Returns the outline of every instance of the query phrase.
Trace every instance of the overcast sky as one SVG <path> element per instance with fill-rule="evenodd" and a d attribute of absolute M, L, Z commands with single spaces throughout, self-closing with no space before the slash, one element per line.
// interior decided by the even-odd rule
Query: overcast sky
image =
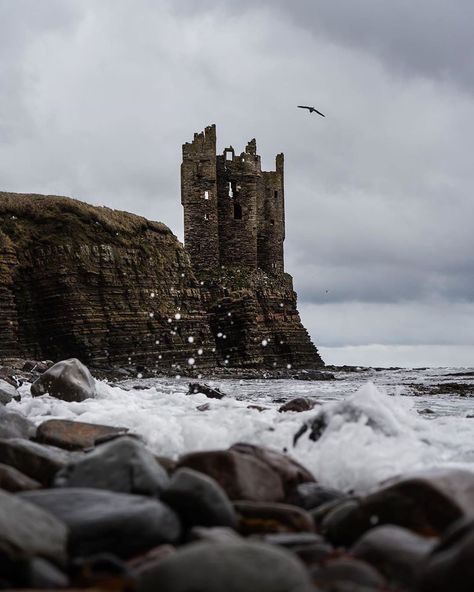
<path fill-rule="evenodd" d="M 179 170 L 182 143 L 210 123 L 217 123 L 219 151 L 231 143 L 238 151 L 254 136 L 266 170 L 273 168 L 275 153 L 285 152 L 287 236 L 285 249 L 286 268 L 294 277 L 302 318 L 327 362 L 402 365 L 474 365 L 474 198 L 474 43 L 472 34 L 473 0 L 292 0 L 200 0 L 0 0 L 0 186 L 2 190 L 59 194 L 144 215 L 165 222 L 182 239 Z M 297 104 L 314 104 L 327 118 L 296 109 Z"/>

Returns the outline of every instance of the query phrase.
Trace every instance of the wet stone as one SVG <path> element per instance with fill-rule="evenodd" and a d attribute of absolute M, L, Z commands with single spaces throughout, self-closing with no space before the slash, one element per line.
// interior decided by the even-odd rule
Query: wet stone
<path fill-rule="evenodd" d="M 18 390 L 8 382 L 0 378 L 0 405 L 5 405 L 11 402 L 14 398 L 18 396 Z"/>
<path fill-rule="evenodd" d="M 134 556 L 126 561 L 127 567 L 131 569 L 134 576 L 138 576 L 142 570 L 146 569 L 150 566 L 154 566 L 160 561 L 176 552 L 176 547 L 168 544 L 163 544 L 148 550 L 142 554 Z"/>
<path fill-rule="evenodd" d="M 209 527 L 195 526 L 187 533 L 187 542 L 203 541 L 221 544 L 229 544 L 242 541 L 242 537 L 234 530 L 228 527 Z"/>
<path fill-rule="evenodd" d="M 0 491 L 0 553 L 13 560 L 36 555 L 56 562 L 64 560 L 66 555 L 67 529 L 64 523 L 49 512 L 30 503 L 26 500 L 14 495 Z"/>
<path fill-rule="evenodd" d="M 138 440 L 130 437 L 124 436 L 101 445 L 72 462 L 65 467 L 57 474 L 54 482 L 56 487 L 91 487 L 126 493 L 133 493 L 149 495 L 159 495 L 167 485 L 169 480 L 166 470 L 158 463 L 154 455 Z"/>
<path fill-rule="evenodd" d="M 47 561 L 40 557 L 36 557 L 29 560 L 22 570 L 22 581 L 21 583 L 23 587 L 30 587 L 34 589 L 63 589 L 68 587 L 69 583 L 67 575 L 51 562 Z"/>
<path fill-rule="evenodd" d="M 410 531 L 397 526 L 386 525 L 374 528 L 363 535 L 351 549 L 351 554 L 355 557 L 365 561 L 373 566 L 389 580 L 395 583 L 407 586 L 411 585 L 421 562 L 430 553 L 437 540 L 422 537 Z"/>
<path fill-rule="evenodd" d="M 345 493 L 332 488 L 325 487 L 317 483 L 302 483 L 295 487 L 287 498 L 288 503 L 301 507 L 307 510 L 311 510 L 320 507 L 321 505 L 334 500 L 339 500 L 347 497 Z"/>
<path fill-rule="evenodd" d="M 216 399 L 221 399 L 226 395 L 218 389 L 214 387 L 210 387 L 209 385 L 197 383 L 189 383 L 188 395 L 200 393 L 204 394 L 206 397 Z"/>
<path fill-rule="evenodd" d="M 4 463 L 15 468 L 29 477 L 36 480 L 46 486 L 50 485 L 56 473 L 67 464 L 71 457 L 71 454 L 63 450 L 19 438 L 11 438 L 9 439 L 0 439 L 0 457 Z"/>
<path fill-rule="evenodd" d="M 54 419 L 43 422 L 37 429 L 36 439 L 38 442 L 48 444 L 69 450 L 82 450 L 94 447 L 97 444 L 128 432 L 128 428 L 116 427 L 65 420 Z"/>
<path fill-rule="evenodd" d="M 11 492 L 15 492 L 32 490 L 40 488 L 41 484 L 37 481 L 25 475 L 13 467 L 0 463 L 0 489 Z"/>
<path fill-rule="evenodd" d="M 34 397 L 48 394 L 53 397 L 69 402 L 80 402 L 95 396 L 96 392 L 95 382 L 87 367 L 75 358 L 58 362 L 42 374 L 31 386 L 31 393 Z"/>
<path fill-rule="evenodd" d="M 325 542 L 321 535 L 311 532 L 291 532 L 289 533 L 281 533 L 269 534 L 263 537 L 263 542 L 274 545 L 276 545 L 291 549 L 294 547 L 308 546 L 317 543 Z"/>
<path fill-rule="evenodd" d="M 109 553 L 102 553 L 86 557 L 77 559 L 73 561 L 70 569 L 73 582 L 78 587 L 97 590 L 107 590 L 121 592 L 128 592 L 134 589 L 134 579 L 128 565 L 120 559 Z"/>
<path fill-rule="evenodd" d="M 323 565 L 314 566 L 310 571 L 313 582 L 323 590 L 328 590 L 337 592 L 379 592 L 385 588 L 386 584 L 385 580 L 373 567 L 362 561 L 350 558 L 340 558 L 328 562 Z"/>
<path fill-rule="evenodd" d="M 234 450 L 220 450 L 191 453 L 180 458 L 177 466 L 190 468 L 208 475 L 218 482 L 231 500 L 276 501 L 282 501 L 284 497 L 283 487 L 279 475 L 258 458 L 245 454 L 241 454 Z"/>
<path fill-rule="evenodd" d="M 203 542 L 191 544 L 181 548 L 177 552 L 145 570 L 140 575 L 137 592 L 154 592 L 158 589 L 162 592 L 193 592 L 197 591 L 220 592 L 227 590 L 234 592 L 248 592 L 252 591 L 265 592 L 310 592 L 314 590 L 305 568 L 290 552 L 268 545 L 246 542 L 224 545 Z"/>
<path fill-rule="evenodd" d="M 280 412 L 301 412 L 310 410 L 314 408 L 317 402 L 308 398 L 300 397 L 291 400 L 282 405 L 278 410 Z"/>
<path fill-rule="evenodd" d="M 34 437 L 36 433 L 36 426 L 29 420 L 21 414 L 10 410 L 0 405 L 0 438 L 4 439 L 13 438 L 20 438 L 29 439 Z"/>
<path fill-rule="evenodd" d="M 168 485 L 161 494 L 161 499 L 176 511 L 186 526 L 227 526 L 235 528 L 237 522 L 234 509 L 225 492 L 217 482 L 207 475 L 188 468 L 180 468 L 173 475 Z"/>
<path fill-rule="evenodd" d="M 21 493 L 23 499 L 48 511 L 66 524 L 70 529 L 69 547 L 73 556 L 79 557 L 105 552 L 111 553 L 123 558 L 128 558 L 163 543 L 176 543 L 181 535 L 180 522 L 175 514 L 169 507 L 157 500 L 143 496 L 126 494 L 96 489 L 82 488 L 61 488 Z"/>
<path fill-rule="evenodd" d="M 254 502 L 242 502 L 234 502 L 239 522 L 239 531 L 244 535 L 260 533 L 314 532 L 314 524 L 310 515 L 300 508 L 286 504 Z"/>
<path fill-rule="evenodd" d="M 474 472 L 458 469 L 445 468 L 427 470 L 406 477 L 402 477 L 383 486 L 373 493 L 357 501 L 344 502 L 338 506 L 323 519 L 322 526 L 329 539 L 336 544 L 351 545 L 364 533 L 377 525 L 392 524 L 403 527 L 425 536 L 440 536 L 457 520 L 464 516 L 474 514 Z"/>
<path fill-rule="evenodd" d="M 286 495 L 300 483 L 309 482 L 315 482 L 313 475 L 308 470 L 295 460 L 289 456 L 268 448 L 245 443 L 237 443 L 229 449 L 235 451 L 244 456 L 253 457 L 258 459 L 263 462 L 279 476 Z"/>
<path fill-rule="evenodd" d="M 417 591 L 422 592 L 472 592 L 474 579 L 474 518 L 460 520 L 450 528 L 440 542 L 422 564 L 419 573 Z"/>

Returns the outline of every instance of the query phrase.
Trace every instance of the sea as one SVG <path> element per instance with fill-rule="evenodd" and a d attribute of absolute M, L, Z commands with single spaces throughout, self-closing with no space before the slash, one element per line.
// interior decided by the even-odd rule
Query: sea
<path fill-rule="evenodd" d="M 359 493 L 372 489 L 384 480 L 434 467 L 459 467 L 474 471 L 474 397 L 469 396 L 470 385 L 474 393 L 474 368 L 431 368 L 427 369 L 364 369 L 336 374 L 336 380 L 320 381 L 261 379 L 201 379 L 208 385 L 219 388 L 225 395 L 221 400 L 209 399 L 203 394 L 188 395 L 189 377 L 129 379 L 114 385 L 97 380 L 97 397 L 83 402 L 65 402 L 46 395 L 32 399 L 27 382 L 20 387 L 21 401 L 12 401 L 8 407 L 22 412 L 38 425 L 47 419 L 58 418 L 126 427 L 140 436 L 156 454 L 176 458 L 187 452 L 226 448 L 237 442 L 247 442 L 268 447 L 289 454 L 310 470 L 321 484 Z M 323 414 L 325 418 L 325 428 L 317 441 L 309 438 L 309 430 L 294 444 L 293 437 L 303 424 Z M 297 397 L 311 398 L 316 404 L 312 410 L 301 412 L 278 412 L 282 403 Z"/>

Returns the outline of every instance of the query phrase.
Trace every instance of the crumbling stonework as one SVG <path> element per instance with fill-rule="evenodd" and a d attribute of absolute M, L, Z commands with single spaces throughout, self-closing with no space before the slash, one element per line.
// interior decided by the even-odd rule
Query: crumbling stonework
<path fill-rule="evenodd" d="M 225 149 L 223 155 L 216 155 L 216 125 L 210 125 L 203 132 L 195 135 L 193 141 L 183 145 L 183 160 L 181 170 L 182 203 L 184 208 L 184 224 L 185 244 L 196 272 L 220 266 L 237 265 L 242 268 L 253 269 L 259 268 L 270 273 L 283 273 L 284 205 L 283 153 L 276 156 L 276 171 L 262 172 L 260 157 L 257 153 L 255 139 L 251 140 L 240 155 L 236 155 L 232 146 Z"/>
<path fill-rule="evenodd" d="M 183 160 L 181 173 L 185 244 L 195 272 L 201 281 L 203 297 L 210 315 L 210 326 L 215 338 L 218 356 L 227 366 L 276 367 L 312 367 L 324 365 L 299 317 L 291 277 L 284 272 L 283 244 L 285 237 L 284 190 L 284 154 L 276 155 L 276 171 L 262 171 L 255 140 L 251 140 L 240 155 L 236 155 L 232 146 L 225 149 L 222 155 L 216 155 L 216 125 L 210 125 L 201 133 L 195 134 L 192 142 L 183 144 Z"/>

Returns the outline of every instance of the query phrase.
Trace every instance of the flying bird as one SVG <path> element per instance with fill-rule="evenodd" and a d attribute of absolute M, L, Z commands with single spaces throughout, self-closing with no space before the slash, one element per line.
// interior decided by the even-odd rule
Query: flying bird
<path fill-rule="evenodd" d="M 308 111 L 310 114 L 314 112 L 318 113 L 320 116 L 324 117 L 326 116 L 315 108 L 311 106 L 305 106 L 299 105 L 296 107 L 304 109 L 308 109 Z"/>

